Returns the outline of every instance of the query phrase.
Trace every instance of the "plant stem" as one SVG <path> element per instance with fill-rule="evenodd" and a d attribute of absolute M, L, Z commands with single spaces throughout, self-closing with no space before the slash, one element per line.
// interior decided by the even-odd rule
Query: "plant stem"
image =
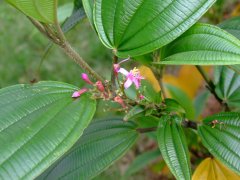
<path fill-rule="evenodd" d="M 114 67 L 115 66 L 113 65 L 118 63 L 118 58 L 115 54 L 113 57 L 112 66 L 111 81 L 112 89 L 115 90 L 116 88 L 116 79 Z"/>
<path fill-rule="evenodd" d="M 223 100 L 219 98 L 215 91 L 215 86 L 211 79 L 208 76 L 208 75 L 201 66 L 196 66 L 197 69 L 202 76 L 205 81 L 207 84 L 207 88 L 214 96 L 219 103 L 224 106 L 225 111 L 229 111 L 230 110 L 228 106 Z"/>
<path fill-rule="evenodd" d="M 71 46 L 68 42 L 66 42 L 60 46 L 63 50 L 65 53 L 66 54 L 78 64 L 82 69 L 86 70 L 89 74 L 90 75 L 97 80 L 99 80 L 103 82 L 104 82 L 104 79 L 89 66 L 82 58 Z"/>
<path fill-rule="evenodd" d="M 183 127 L 192 129 L 197 130 L 197 126 L 198 126 L 196 122 L 188 120 L 189 119 L 185 119 L 182 123 L 182 125 Z M 143 133 L 153 132 L 157 131 L 158 128 L 156 127 L 152 127 L 148 128 L 139 128 L 135 129 L 138 131 L 136 132 Z"/>
<path fill-rule="evenodd" d="M 157 127 L 153 127 L 149 128 L 140 128 L 136 129 L 138 131 L 136 132 L 143 133 L 153 132 L 157 130 Z"/>
<path fill-rule="evenodd" d="M 186 118 L 183 122 L 182 120 L 182 126 L 186 128 L 189 128 L 197 130 L 197 123 L 193 121 L 191 121 L 187 119 Z"/>

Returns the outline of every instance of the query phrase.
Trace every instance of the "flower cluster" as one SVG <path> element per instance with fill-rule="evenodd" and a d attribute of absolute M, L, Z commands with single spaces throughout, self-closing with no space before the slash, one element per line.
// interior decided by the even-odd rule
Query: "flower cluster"
<path fill-rule="evenodd" d="M 89 78 L 87 74 L 83 73 L 82 74 L 81 78 L 82 76 L 82 78 L 87 84 L 95 86 L 99 92 L 104 93 L 104 94 L 105 96 L 107 95 L 103 92 L 105 91 L 105 88 L 102 82 L 100 81 L 95 82 L 97 83 L 93 83 Z M 79 97 L 84 93 L 90 90 L 86 88 L 83 88 L 79 90 L 74 92 L 72 95 L 73 98 L 77 98 Z"/>
<path fill-rule="evenodd" d="M 125 94 L 124 93 L 122 89 L 119 89 L 119 91 L 115 93 L 111 92 L 106 84 L 107 83 L 103 84 L 103 82 L 99 81 L 98 81 L 94 83 L 90 80 L 87 74 L 83 73 L 81 77 L 88 84 L 96 88 L 90 91 L 92 92 L 95 98 L 99 98 L 107 100 L 111 100 L 121 105 L 123 109 L 127 109 L 127 104 L 123 98 L 127 98 L 121 94 Z M 127 89 L 132 85 L 134 85 L 137 90 L 140 88 L 141 84 L 141 80 L 145 79 L 143 78 L 145 77 L 141 76 L 140 72 L 136 67 L 132 70 L 128 71 L 120 66 L 121 61 L 119 64 L 114 64 L 113 69 L 114 67 L 114 74 L 117 79 L 120 72 L 124 77 L 124 83 L 118 85 L 125 88 L 123 89 Z M 72 98 L 76 98 L 80 97 L 83 93 L 85 93 L 90 90 L 86 88 L 83 88 L 77 91 L 76 91 L 72 94 Z M 142 100 L 145 98 L 139 91 L 138 94 L 138 100 Z"/>

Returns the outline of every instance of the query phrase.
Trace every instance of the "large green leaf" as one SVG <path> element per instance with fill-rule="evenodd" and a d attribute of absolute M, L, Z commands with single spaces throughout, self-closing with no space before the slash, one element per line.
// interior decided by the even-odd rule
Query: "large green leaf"
<path fill-rule="evenodd" d="M 176 116 L 163 116 L 160 120 L 159 124 L 158 135 L 158 142 L 161 153 L 163 158 L 167 164 L 174 176 L 179 180 L 190 180 L 191 178 L 190 159 L 187 147 L 187 145 L 184 133 L 182 128 L 180 124 L 182 122 L 181 121 L 180 117 Z"/>
<path fill-rule="evenodd" d="M 240 17 L 236 17 L 229 19 L 219 24 L 219 27 L 227 31 L 239 39 L 240 39 Z M 240 74 L 240 65 L 233 65 L 235 66 L 231 66 L 231 68 Z"/>
<path fill-rule="evenodd" d="M 196 24 L 180 37 L 172 43 L 164 47 L 161 54 L 162 58 L 161 62 L 158 64 L 172 64 L 179 65 L 183 64 L 192 65 L 227 65 L 240 64 L 240 42 L 238 39 L 227 32 L 217 27 L 212 25 L 202 24 Z"/>
<path fill-rule="evenodd" d="M 96 106 L 95 100 L 90 99 L 90 95 L 86 94 L 76 100 L 71 97 L 72 93 L 79 88 L 68 84 L 56 82 L 41 82 L 33 85 L 18 85 L 5 88 L 0 90 L 0 164 L 0 179 L 33 179 L 46 169 L 71 148 L 73 144 L 77 141 L 82 134 L 84 129 L 88 126 L 94 114 Z"/>
<path fill-rule="evenodd" d="M 214 115 L 210 117 L 206 118 L 201 126 L 199 126 L 198 131 L 204 145 L 210 152 L 213 155 L 223 163 L 231 169 L 237 173 L 240 174 L 240 138 L 240 114 L 238 113 L 222 113 L 220 114 Z M 217 122 L 214 127 L 213 122 L 214 121 L 215 122 L 217 119 Z"/>
<path fill-rule="evenodd" d="M 223 29 L 227 31 L 239 39 L 240 39 L 240 17 L 235 17 L 230 19 L 229 19 L 219 24 L 218 26 Z"/>
<path fill-rule="evenodd" d="M 131 175 L 136 173 L 143 169 L 148 165 L 161 156 L 161 154 L 158 149 L 156 150 L 145 152 L 136 157 L 134 160 L 129 166 L 125 173 L 125 175 L 126 177 L 131 176 Z"/>
<path fill-rule="evenodd" d="M 136 124 L 130 121 L 126 122 L 122 120 L 118 119 L 113 119 L 109 120 L 100 120 L 92 123 L 86 130 L 78 143 L 61 159 L 56 163 L 39 178 L 40 179 L 52 180 L 57 179 L 90 179 L 94 177 L 103 171 L 113 163 L 125 154 L 128 149 L 133 145 L 137 138 L 139 133 L 135 130 Z"/>
<path fill-rule="evenodd" d="M 233 107 L 240 108 L 240 75 L 227 67 L 215 67 L 215 73 L 214 75 L 215 79 L 214 81 L 216 89 L 215 90 L 218 96 L 219 97 L 231 107 Z"/>
<path fill-rule="evenodd" d="M 87 16 L 89 20 L 91 25 L 94 26 L 93 15 L 94 0 L 82 0 L 83 6 Z"/>
<path fill-rule="evenodd" d="M 178 37 L 190 27 L 208 10 L 215 1 L 216 0 L 191 0 L 193 1 L 185 0 L 133 0 L 135 1 L 127 0 L 95 0 L 94 16 L 94 20 L 96 28 L 100 38 L 105 46 L 116 51 L 117 55 L 122 57 L 137 56 L 151 52 L 169 43 Z"/>
<path fill-rule="evenodd" d="M 41 22 L 48 23 L 53 23 L 57 17 L 56 18 L 57 4 L 57 0 L 6 0 L 7 2 L 15 7 L 21 11 L 26 15 L 35 19 Z"/>

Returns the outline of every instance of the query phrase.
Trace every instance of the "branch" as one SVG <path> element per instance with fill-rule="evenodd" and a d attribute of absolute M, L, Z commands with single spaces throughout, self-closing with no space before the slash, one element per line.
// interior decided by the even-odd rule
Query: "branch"
<path fill-rule="evenodd" d="M 64 53 L 70 57 L 72 59 L 83 69 L 89 73 L 89 75 L 90 75 L 97 80 L 104 82 L 104 79 L 90 67 L 78 53 L 72 48 L 70 44 L 66 39 L 62 30 L 59 24 L 57 19 L 55 19 L 54 26 L 54 27 L 47 25 L 48 24 L 43 24 L 29 17 L 28 17 L 35 27 L 51 41 L 55 44 L 56 44 L 63 49 Z"/>
<path fill-rule="evenodd" d="M 183 120 L 181 125 L 186 128 L 188 128 L 192 129 L 197 130 L 197 126 L 198 126 L 196 122 L 185 119 L 186 120 Z M 136 132 L 143 133 L 153 132 L 157 131 L 158 128 L 156 127 L 152 127 L 148 128 L 139 128 L 135 129 L 138 131 Z"/>
<path fill-rule="evenodd" d="M 207 84 L 207 88 L 214 96 L 219 103 L 223 106 L 224 106 L 225 110 L 227 111 L 231 110 L 230 109 L 226 103 L 221 99 L 218 96 L 215 91 L 215 86 L 211 79 L 209 78 L 207 73 L 205 72 L 201 66 L 196 66 L 197 69 L 202 76 L 205 81 Z"/>

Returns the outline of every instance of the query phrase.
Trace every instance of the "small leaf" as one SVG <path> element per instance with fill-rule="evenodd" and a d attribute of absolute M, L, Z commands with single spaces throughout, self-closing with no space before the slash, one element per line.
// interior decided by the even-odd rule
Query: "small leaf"
<path fill-rule="evenodd" d="M 215 157 L 228 167 L 237 173 L 240 174 L 240 153 L 239 155 L 240 147 L 240 115 L 239 113 L 235 113 L 231 112 L 233 113 L 223 113 L 211 116 L 207 118 L 203 121 L 203 123 L 198 129 L 199 136 L 200 136 L 204 145 L 210 152 Z M 212 123 L 216 121 L 215 125 Z"/>
<path fill-rule="evenodd" d="M 189 96 L 183 91 L 180 89 L 176 87 L 169 84 L 166 84 L 166 89 L 167 87 L 168 91 L 173 99 L 174 99 L 184 108 L 186 113 L 186 117 L 190 119 L 194 119 L 195 115 L 195 111 L 193 103 Z"/>
<path fill-rule="evenodd" d="M 172 43 L 164 47 L 162 51 L 162 59 L 158 64 L 164 64 L 185 65 L 183 64 L 190 65 L 229 65 L 240 64 L 240 41 L 235 37 L 223 30 L 217 27 L 212 25 L 202 24 L 196 24 L 180 37 Z"/>
<path fill-rule="evenodd" d="M 124 116 L 124 121 L 128 121 L 130 119 L 136 118 L 140 116 L 144 115 L 144 111 L 145 111 L 144 107 L 143 107 L 139 105 L 135 106 Z"/>
<path fill-rule="evenodd" d="M 138 56 L 149 53 L 169 43 L 178 37 L 194 24 L 213 4 L 216 0 L 191 0 L 193 1 L 185 0 L 166 1 L 152 0 L 137 0 L 133 1 L 127 0 L 96 0 L 94 10 L 94 19 L 95 27 L 101 40 L 105 46 L 116 51 L 116 54 L 121 57 Z"/>
<path fill-rule="evenodd" d="M 215 67 L 214 80 L 215 78 L 215 85 L 216 89 L 215 90 L 218 96 L 219 97 L 231 107 L 234 108 L 240 108 L 240 75 L 235 72 L 227 67 Z"/>
<path fill-rule="evenodd" d="M 160 154 L 159 150 L 152 150 L 154 151 L 145 152 L 142 154 L 141 154 L 134 159 L 134 160 L 129 166 L 126 172 L 125 171 L 125 176 L 127 177 L 132 175 L 138 172 L 143 169 L 148 165 L 159 157 L 160 157 L 161 154 Z"/>
<path fill-rule="evenodd" d="M 12 5 L 16 8 L 23 12 L 24 14 L 37 20 L 44 23 L 54 23 L 54 22 L 56 19 L 57 18 L 55 14 L 56 14 L 57 9 L 57 0 L 6 0 L 8 3 Z"/>
<path fill-rule="evenodd" d="M 103 171 L 120 158 L 128 151 L 135 142 L 138 136 L 136 129 L 136 124 L 130 121 L 124 122 L 119 119 L 110 119 L 108 120 L 101 120 L 93 122 L 84 132 L 83 136 L 82 136 L 77 144 L 62 158 L 57 162 L 42 175 L 38 178 L 48 180 L 56 179 L 91 179 L 96 176 Z"/>
<path fill-rule="evenodd" d="M 33 179 L 46 169 L 71 148 L 73 144 L 77 141 L 82 134 L 84 129 L 88 126 L 94 114 L 96 106 L 95 100 L 90 99 L 89 95 L 85 94 L 77 99 L 73 99 L 70 95 L 79 88 L 72 85 L 58 82 L 42 82 L 32 85 L 17 85 L 5 88 L 0 90 L 0 164 L 0 179 Z"/>
<path fill-rule="evenodd" d="M 191 178 L 190 159 L 187 147 L 187 145 L 184 133 L 182 128 L 179 124 L 181 121 L 180 117 L 176 116 L 163 116 L 160 120 L 159 124 L 158 135 L 158 142 L 161 153 L 163 158 L 168 166 L 175 177 L 175 178 L 183 180 L 190 180 Z"/>
<path fill-rule="evenodd" d="M 240 176 L 237 175 L 228 169 L 228 168 L 221 164 L 222 163 L 212 158 L 208 158 L 203 161 L 202 161 L 195 171 L 193 175 L 193 176 L 192 180 L 198 180 L 202 179 L 207 180 L 236 180 L 240 179 Z"/>

